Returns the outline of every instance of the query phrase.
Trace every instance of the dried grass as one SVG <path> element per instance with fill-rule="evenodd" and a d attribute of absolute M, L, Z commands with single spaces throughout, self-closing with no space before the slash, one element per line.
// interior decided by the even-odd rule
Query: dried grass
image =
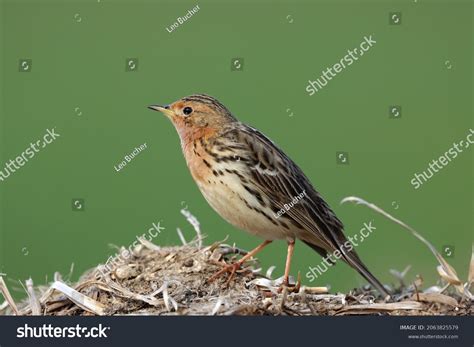
<path fill-rule="evenodd" d="M 25 282 L 28 299 L 16 306 L 0 273 L 0 291 L 6 301 L 0 305 L 0 315 L 143 315 L 283 315 L 299 316 L 312 315 L 336 316 L 347 315 L 468 315 L 474 314 L 469 289 L 474 279 L 474 248 L 467 282 L 463 285 L 451 267 L 439 254 L 435 254 L 443 271 L 438 284 L 422 291 L 423 283 L 420 275 L 412 284 L 404 284 L 409 267 L 403 271 L 390 270 L 399 284 L 393 287 L 390 302 L 379 296 L 378 292 L 368 286 L 355 289 L 347 293 L 330 294 L 327 287 L 302 287 L 296 292 L 285 290 L 281 293 L 277 292 L 282 278 L 272 279 L 273 266 L 263 272 L 256 260 L 248 263 L 246 268 L 239 270 L 229 286 L 224 287 L 225 277 L 209 284 L 206 280 L 221 268 L 222 264 L 232 262 L 248 252 L 237 247 L 225 244 L 225 240 L 203 247 L 201 231 L 197 219 L 188 212 L 183 214 L 193 226 L 198 236 L 191 242 L 183 241 L 183 246 L 161 247 L 143 239 L 127 259 L 106 274 L 102 265 L 88 271 L 75 283 L 69 283 L 57 273 L 51 286 L 34 287 L 31 278 Z M 296 281 L 291 279 L 290 284 Z"/>
<path fill-rule="evenodd" d="M 224 286 L 225 278 L 214 283 L 207 283 L 206 279 L 221 268 L 210 258 L 220 252 L 225 253 L 228 262 L 237 255 L 228 253 L 229 246 L 224 244 L 210 246 L 200 249 L 196 246 L 185 245 L 177 247 L 159 247 L 155 245 L 151 249 L 142 244 L 138 246 L 131 258 L 105 276 L 96 268 L 89 271 L 74 285 L 56 280 L 51 286 L 35 288 L 35 300 L 31 292 L 29 299 L 20 304 L 18 309 L 9 295 L 8 305 L 2 305 L 0 313 L 24 315 L 42 314 L 47 315 L 245 315 L 343 315 L 366 314 L 389 315 L 469 315 L 473 314 L 471 303 L 454 291 L 448 294 L 434 293 L 417 293 L 413 286 L 396 288 L 391 302 L 385 302 L 375 291 L 368 287 L 360 288 L 345 294 L 330 294 L 325 287 L 302 287 L 298 293 L 275 293 L 281 279 L 272 279 L 254 272 L 248 268 L 240 271 L 227 289 Z M 8 292 L 2 278 L 0 276 L 0 287 L 3 293 Z M 29 279 L 27 287 L 32 290 L 32 284 Z M 221 254 L 220 261 L 225 257 Z"/>

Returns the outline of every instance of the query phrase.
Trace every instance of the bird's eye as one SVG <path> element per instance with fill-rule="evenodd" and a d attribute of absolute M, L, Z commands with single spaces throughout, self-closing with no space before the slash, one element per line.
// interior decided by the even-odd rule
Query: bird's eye
<path fill-rule="evenodd" d="M 194 110 L 190 107 L 185 107 L 183 110 L 184 115 L 190 115 L 193 111 Z"/>

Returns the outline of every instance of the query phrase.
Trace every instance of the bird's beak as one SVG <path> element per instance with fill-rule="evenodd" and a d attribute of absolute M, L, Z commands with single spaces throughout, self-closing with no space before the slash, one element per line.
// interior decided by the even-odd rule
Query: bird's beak
<path fill-rule="evenodd" d="M 169 118 L 171 118 L 174 114 L 174 112 L 170 109 L 169 105 L 162 106 L 160 105 L 149 105 L 148 108 L 155 111 L 159 111 Z"/>

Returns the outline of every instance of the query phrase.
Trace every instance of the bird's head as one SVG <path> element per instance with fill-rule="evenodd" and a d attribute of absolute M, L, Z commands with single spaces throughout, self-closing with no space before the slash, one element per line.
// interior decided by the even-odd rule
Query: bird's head
<path fill-rule="evenodd" d="M 229 110 L 216 99 L 210 96 L 202 94 L 197 94 L 182 98 L 168 105 L 151 105 L 147 108 L 161 112 L 171 120 L 181 137 L 195 137 L 201 134 L 217 131 L 228 123 L 237 121 L 232 115 Z"/>

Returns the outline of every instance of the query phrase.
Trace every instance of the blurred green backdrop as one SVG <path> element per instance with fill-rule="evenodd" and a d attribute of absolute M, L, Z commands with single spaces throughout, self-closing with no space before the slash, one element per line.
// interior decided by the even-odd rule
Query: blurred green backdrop
<path fill-rule="evenodd" d="M 449 260 L 462 278 L 466 278 L 473 233 L 473 148 L 465 151 L 416 191 L 409 181 L 452 146 L 454 141 L 463 140 L 473 126 L 473 1 L 206 1 L 138 1 L 126 0 L 42 1 L 5 0 L 1 2 L 0 93 L 0 169 L 53 127 L 61 136 L 0 185 L 0 273 L 7 273 L 8 283 L 19 288 L 18 282 L 31 276 L 38 285 L 58 271 L 68 274 L 71 263 L 75 264 L 74 278 L 116 253 L 108 244 L 127 246 L 159 220 L 165 229 L 154 241 L 160 245 L 179 244 L 176 228 L 180 226 L 189 240 L 195 234 L 179 211 L 185 206 L 199 218 L 208 243 L 230 236 L 228 242 L 250 250 L 261 241 L 228 225 L 208 206 L 192 180 L 181 153 L 177 134 L 165 117 L 146 108 L 151 103 L 168 103 L 191 93 L 208 93 L 220 99 L 238 118 L 260 129 L 281 146 L 302 168 L 345 223 L 347 234 L 356 234 L 369 220 L 378 229 L 356 249 L 368 266 L 383 282 L 393 282 L 389 269 L 401 270 L 411 263 L 408 280 L 420 273 L 429 286 L 437 279 L 435 259 L 424 246 L 405 231 L 363 207 L 338 204 L 342 198 L 352 195 L 363 197 L 412 225 L 441 250 L 448 246 L 452 251 Z M 310 97 L 305 89 L 309 79 L 313 80 L 362 41 L 369 34 L 378 42 L 363 57 L 337 75 L 325 88 Z M 364 283 L 357 273 L 340 263 L 311 285 L 331 285 L 333 290 L 346 290 Z M 282 241 L 269 247 L 259 256 L 265 269 L 274 263 L 278 276 L 283 273 L 286 245 Z M 299 242 L 292 270 L 294 275 L 320 263 L 321 257 Z M 118 173 L 114 168 L 133 149 L 146 142 L 147 148 Z M 171 33 L 165 29 L 197 4 L 201 10 Z M 390 118 L 389 106 L 402 106 L 400 119 Z M 349 164 L 337 164 L 336 152 L 348 152 Z M 81 199 L 82 211 L 74 211 L 74 198 Z M 240 70 L 231 67 L 234 58 L 242 58 Z M 398 25 L 389 20 L 392 13 L 402 16 Z M 127 67 L 127 58 L 137 59 L 133 69 Z M 25 58 L 29 71 L 20 71 Z"/>

